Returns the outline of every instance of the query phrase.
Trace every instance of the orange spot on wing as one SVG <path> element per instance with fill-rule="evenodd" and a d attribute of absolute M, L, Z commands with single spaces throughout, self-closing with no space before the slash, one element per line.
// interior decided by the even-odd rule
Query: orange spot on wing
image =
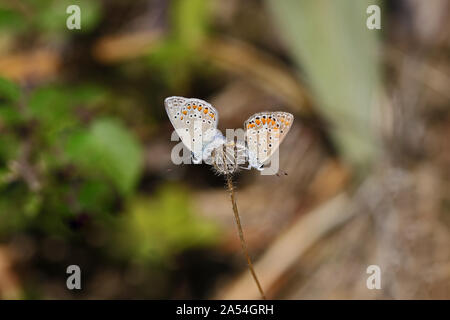
<path fill-rule="evenodd" d="M 214 118 L 214 114 L 212 113 L 210 113 L 210 117 Z"/>
<path fill-rule="evenodd" d="M 181 112 L 185 115 L 187 115 L 187 111 L 183 111 Z"/>
<path fill-rule="evenodd" d="M 193 105 L 193 109 L 196 109 L 198 107 L 195 105 Z"/>
<path fill-rule="evenodd" d="M 208 108 L 205 108 L 204 110 L 204 114 L 207 114 L 208 112 Z"/>
<path fill-rule="evenodd" d="M 199 105 L 198 110 L 201 111 L 202 109 L 201 105 L 200 107 Z"/>
<path fill-rule="evenodd" d="M 187 109 L 191 109 L 191 106 L 187 106 Z"/>
<path fill-rule="evenodd" d="M 264 117 L 262 120 L 263 125 L 264 124 L 266 124 L 266 119 Z"/>
<path fill-rule="evenodd" d="M 180 119 L 183 120 L 183 116 L 182 115 Z"/>
<path fill-rule="evenodd" d="M 255 122 L 258 126 L 261 122 L 260 120 L 256 119 Z"/>

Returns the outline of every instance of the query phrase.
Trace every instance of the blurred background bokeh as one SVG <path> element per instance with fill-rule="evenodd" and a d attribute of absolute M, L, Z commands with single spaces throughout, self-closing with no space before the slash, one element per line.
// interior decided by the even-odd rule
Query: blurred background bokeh
<path fill-rule="evenodd" d="M 244 0 L 1 0 L 0 13 L 0 299 L 103 299 L 260 298 L 242 255 L 224 179 L 214 174 L 207 165 L 173 165 L 170 155 L 177 142 L 170 141 L 172 127 L 164 111 L 163 99 L 173 95 L 202 98 L 212 103 L 220 113 L 219 129 L 240 128 L 249 116 L 259 111 L 280 110 L 293 113 L 296 119 L 280 150 L 280 167 L 289 175 L 263 176 L 254 170 L 241 172 L 235 178 L 242 222 L 257 273 L 268 297 L 278 299 L 450 299 L 450 2 L 446 0 Z M 75 264 L 82 269 L 82 291 L 66 289 L 66 267 Z M 66 29 L 67 7 L 73 3 L 81 7 L 81 30 Z M 368 5 L 381 6 L 381 30 L 369 30 L 366 25 Z M 381 266 L 381 291 L 366 288 L 368 265 Z"/>

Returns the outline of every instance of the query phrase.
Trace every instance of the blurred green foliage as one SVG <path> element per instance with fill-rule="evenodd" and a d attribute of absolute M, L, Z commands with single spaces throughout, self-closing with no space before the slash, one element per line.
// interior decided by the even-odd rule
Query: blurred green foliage
<path fill-rule="evenodd" d="M 0 4 L 0 30 L 6 31 L 10 33 L 13 32 L 19 32 L 25 30 L 27 23 L 24 16 L 16 10 L 11 9 L 5 6 L 5 4 Z"/>
<path fill-rule="evenodd" d="M 19 33 L 25 31 L 33 30 L 47 36 L 61 34 L 67 34 L 74 31 L 66 28 L 66 21 L 69 15 L 66 12 L 67 7 L 74 4 L 79 6 L 81 11 L 82 23 L 80 32 L 86 32 L 91 30 L 96 26 L 100 19 L 101 15 L 101 1 L 79 0 L 75 1 L 67 0 L 28 0 L 23 2 L 14 4 L 13 2 L 0 4 L 0 30 L 6 30 L 10 33 Z"/>
<path fill-rule="evenodd" d="M 20 90 L 18 86 L 12 82 L 7 80 L 3 78 L 0 78 L 0 93 L 1 97 L 6 101 L 4 102 L 17 102 L 20 96 Z"/>
<path fill-rule="evenodd" d="M 124 65 L 125 71 L 137 64 L 139 73 L 125 73 L 121 65 L 107 70 L 108 75 L 84 69 L 81 78 L 58 76 L 55 81 L 44 85 L 32 82 L 22 87 L 13 82 L 0 77 L 0 242 L 21 233 L 33 236 L 57 237 L 69 245 L 75 242 L 92 248 L 89 238 L 98 232 L 104 234 L 105 242 L 100 254 L 108 252 L 119 261 L 131 261 L 164 265 L 186 249 L 214 245 L 219 238 L 219 231 L 216 225 L 196 215 L 186 190 L 178 185 L 172 184 L 155 187 L 156 191 L 140 190 L 139 183 L 144 178 L 144 143 L 157 129 L 157 119 L 164 108 L 155 91 L 185 92 L 199 70 L 205 71 L 201 49 L 202 42 L 209 32 L 210 4 L 209 0 L 178 0 L 170 2 L 169 14 L 170 30 L 148 54 L 145 59 Z M 18 3 L 0 3 L 0 46 L 14 44 L 14 39 L 31 40 L 20 44 L 20 49 L 36 43 L 62 46 L 73 43 L 74 35 L 84 33 L 77 41 L 90 41 L 96 37 L 96 28 L 103 26 L 105 9 L 111 4 L 88 0 L 31 0 Z M 81 7 L 81 30 L 66 29 L 67 7 L 73 3 Z M 74 54 L 67 52 L 69 56 L 79 59 L 84 53 Z M 123 6 L 119 1 L 112 1 L 114 9 Z M 160 102 L 161 109 L 147 107 Z M 139 77 L 149 79 L 151 83 L 144 84 Z"/>
<path fill-rule="evenodd" d="M 196 217 L 190 205 L 188 192 L 175 185 L 168 185 L 149 197 L 136 193 L 136 186 L 143 174 L 143 147 L 132 131 L 117 117 L 101 107 L 112 100 L 111 93 L 104 88 L 90 84 L 79 86 L 49 85 L 35 89 L 26 94 L 13 82 L 0 78 L 0 239 L 19 231 L 34 230 L 66 237 L 76 236 L 78 232 L 72 223 L 87 215 L 101 228 L 107 228 L 118 255 L 125 259 L 133 259 L 140 262 L 151 261 L 165 261 L 186 248 L 214 244 L 218 234 L 215 226 Z M 117 205 L 118 201 L 123 203 L 127 209 L 120 213 L 121 209 Z"/>
<path fill-rule="evenodd" d="M 94 90 L 87 85 L 73 88 L 51 85 L 34 90 L 29 94 L 22 94 L 19 86 L 5 79 L 0 79 L 0 166 L 1 170 L 0 179 L 0 231 L 10 233 L 22 228 L 33 227 L 50 232 L 66 232 L 68 227 L 65 218 L 73 217 L 81 212 L 77 203 L 70 204 L 69 197 L 85 184 L 97 179 L 106 181 L 107 174 L 83 175 L 77 159 L 67 152 L 66 146 L 75 134 L 90 132 L 90 128 L 86 128 L 77 114 L 77 109 L 94 107 L 97 97 L 102 94 L 101 90 Z M 97 170 L 102 173 L 103 164 L 99 163 Z M 75 180 L 79 180 L 78 186 L 71 185 Z M 89 160 L 89 154 L 85 153 L 84 158 Z M 85 93 L 74 96 L 74 92 Z M 122 192 L 121 186 L 114 186 Z"/>
<path fill-rule="evenodd" d="M 120 254 L 137 261 L 164 261 L 188 248 L 211 245 L 216 243 L 218 238 L 218 229 L 214 224 L 198 217 L 194 213 L 192 205 L 189 199 L 190 194 L 184 189 L 176 185 L 165 185 L 156 193 L 155 197 L 151 199 L 140 197 L 131 202 L 126 211 L 118 221 L 118 230 L 114 245 Z"/>
<path fill-rule="evenodd" d="M 201 65 L 203 58 L 199 53 L 202 42 L 209 32 L 210 2 L 206 0 L 176 0 L 171 2 L 170 18 L 171 26 L 170 33 L 159 43 L 157 48 L 153 48 L 148 57 L 149 65 L 152 68 L 158 70 L 166 82 L 170 87 L 185 90 L 194 73 L 204 69 L 206 65 Z"/>
<path fill-rule="evenodd" d="M 335 140 L 343 156 L 352 164 L 364 167 L 376 157 L 377 142 L 371 120 L 377 114 L 375 96 L 380 87 L 378 52 L 378 31 L 366 28 L 366 8 L 372 4 L 379 4 L 379 1 L 327 0 L 306 1 L 290 0 L 281 1 L 275 0 L 268 0 L 269 3 L 278 24 L 298 66 L 304 70 L 307 80 L 314 91 L 318 107 L 331 126 L 331 135 Z"/>
<path fill-rule="evenodd" d="M 78 163 L 82 169 L 91 172 L 101 172 L 111 180 L 111 181 L 121 193 L 126 194 L 130 193 L 133 189 L 140 175 L 142 164 L 142 154 L 141 147 L 131 134 L 116 119 L 97 119 L 88 130 L 81 130 L 70 136 L 66 147 L 66 151 L 71 161 Z"/>

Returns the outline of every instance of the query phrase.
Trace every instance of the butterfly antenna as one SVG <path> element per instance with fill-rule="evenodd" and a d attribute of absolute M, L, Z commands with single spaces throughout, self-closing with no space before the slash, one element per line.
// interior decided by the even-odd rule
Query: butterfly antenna
<path fill-rule="evenodd" d="M 240 240 L 242 249 L 246 257 L 249 269 L 261 295 L 265 301 L 266 297 L 258 279 L 256 274 L 250 257 L 248 251 L 246 242 L 243 233 L 235 197 L 234 188 L 231 174 L 227 174 L 226 177 L 228 190 L 230 194 L 233 210 Z"/>

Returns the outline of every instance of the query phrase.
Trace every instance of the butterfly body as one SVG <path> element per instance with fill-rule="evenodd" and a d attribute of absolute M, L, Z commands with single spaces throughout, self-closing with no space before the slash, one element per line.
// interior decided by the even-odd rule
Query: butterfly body
<path fill-rule="evenodd" d="M 242 169 L 247 169 L 246 165 L 248 155 L 248 151 L 245 145 L 240 143 L 236 143 L 233 141 L 227 141 L 215 149 L 214 149 L 211 155 L 212 161 L 212 165 L 215 171 L 219 174 L 233 174 Z"/>
<path fill-rule="evenodd" d="M 250 117 L 244 124 L 245 135 L 236 141 L 232 140 L 227 140 L 217 128 L 219 115 L 216 109 L 210 104 L 200 99 L 173 96 L 165 99 L 165 108 L 171 122 L 182 142 L 191 152 L 194 164 L 204 161 L 213 166 L 217 173 L 226 175 L 234 173 L 240 169 L 248 169 L 253 168 L 262 170 L 264 164 L 278 149 L 279 145 L 289 130 L 293 121 L 293 115 L 286 112 L 260 112 Z"/>

